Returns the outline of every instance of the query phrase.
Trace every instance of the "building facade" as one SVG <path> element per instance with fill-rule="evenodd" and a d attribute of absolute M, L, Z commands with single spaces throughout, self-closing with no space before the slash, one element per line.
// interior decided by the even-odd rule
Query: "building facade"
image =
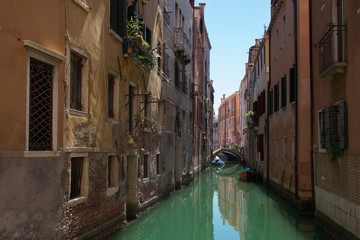
<path fill-rule="evenodd" d="M 270 45 L 270 76 L 268 92 L 269 135 L 268 139 L 269 149 L 269 160 L 265 162 L 266 178 L 272 187 L 281 193 L 286 192 L 292 202 L 304 211 L 310 211 L 313 207 L 312 201 L 311 160 L 310 153 L 311 145 L 309 140 L 311 136 L 311 131 L 310 76 L 310 58 L 309 3 L 300 1 L 280 0 L 271 2 L 271 20 L 268 30 Z"/>
<path fill-rule="evenodd" d="M 64 205 L 66 204 L 64 197 L 67 168 L 63 161 L 64 157 L 64 85 L 66 52 L 65 47 L 65 1 L 43 1 L 31 2 L 27 1 L 7 1 L 1 2 L 2 13 L 0 17 L 1 26 L 0 35 L 1 46 L 0 69 L 1 75 L 0 133 L 2 137 L 0 141 L 0 212 L 0 239 L 25 239 L 31 236 L 35 238 L 64 238 L 65 234 L 62 228 L 65 221 Z"/>
<path fill-rule="evenodd" d="M 194 60 L 193 64 L 194 94 L 194 141 L 195 150 L 194 155 L 194 169 L 195 173 L 199 172 L 207 167 L 210 161 L 210 124 L 211 104 L 209 85 L 210 85 L 210 53 L 211 47 L 204 19 L 205 9 L 205 4 L 201 4 L 194 8 L 193 46 L 193 56 Z"/>
<path fill-rule="evenodd" d="M 181 1 L 105 0 L 66 0 L 52 2 L 42 1 L 30 4 L 25 1 L 0 4 L 5 14 L 1 15 L 0 38 L 3 44 L 1 48 L 0 68 L 5 80 L 1 93 L 1 133 L 8 138 L 0 140 L 0 163 L 7 168 L 1 170 L 0 185 L 1 192 L 0 238 L 36 239 L 41 238 L 52 239 L 105 237 L 139 215 L 169 193 L 193 180 L 195 170 L 194 157 L 194 94 L 193 69 L 195 60 L 192 46 L 194 33 L 193 29 L 194 1 Z M 207 34 L 203 33 L 206 54 L 202 60 L 210 61 L 210 45 Z M 209 83 L 209 68 L 202 67 L 202 78 L 198 81 Z M 202 158 L 209 159 L 210 134 L 205 136 L 208 141 Z M 210 99 L 214 88 L 204 86 L 203 96 Z M 210 111 L 206 120 L 197 119 L 204 124 L 212 123 Z M 210 100 L 205 99 L 204 111 L 211 107 Z M 12 105 L 6 104 L 10 100 Z"/>
<path fill-rule="evenodd" d="M 235 143 L 239 146 L 238 138 L 239 139 L 237 128 L 239 120 L 239 92 L 235 92 L 235 93 L 226 98 L 224 93 L 218 111 L 218 133 L 219 145 L 224 148 L 233 148 Z"/>
<path fill-rule="evenodd" d="M 358 104 L 360 102 L 358 77 L 359 71 L 359 43 L 360 35 L 358 31 L 359 25 L 360 3 L 356 1 L 329 0 L 324 2 L 311 1 L 311 27 L 312 57 L 312 87 L 313 91 L 312 112 L 312 135 L 311 140 L 313 155 L 316 214 L 317 218 L 333 236 L 340 238 L 355 239 L 360 237 L 359 220 L 358 212 L 360 201 L 358 182 L 359 160 L 359 128 L 358 121 L 359 117 Z M 344 231 L 333 231 L 341 226 Z"/>

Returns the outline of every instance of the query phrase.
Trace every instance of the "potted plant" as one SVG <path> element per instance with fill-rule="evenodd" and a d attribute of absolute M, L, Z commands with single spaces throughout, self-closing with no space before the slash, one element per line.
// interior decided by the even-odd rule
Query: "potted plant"
<path fill-rule="evenodd" d="M 139 46 L 142 51 L 147 51 L 150 47 L 150 45 L 144 40 L 143 33 L 143 24 L 144 24 L 141 18 L 135 17 L 131 17 L 127 24 L 127 28 L 128 38 L 130 41 L 137 42 L 135 43 Z M 133 46 L 129 45 L 130 48 Z"/>

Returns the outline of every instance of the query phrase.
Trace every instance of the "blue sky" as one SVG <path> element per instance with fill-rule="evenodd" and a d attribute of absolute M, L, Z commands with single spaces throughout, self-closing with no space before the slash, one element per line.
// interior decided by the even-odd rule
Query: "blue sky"
<path fill-rule="evenodd" d="M 215 102 L 214 109 L 217 116 L 222 94 L 230 95 L 239 89 L 240 83 L 245 73 L 245 64 L 248 59 L 248 50 L 255 43 L 255 39 L 261 38 L 264 32 L 264 25 L 267 27 L 270 21 L 270 0 L 196 0 L 194 4 L 206 3 L 205 12 L 205 23 L 208 31 L 212 49 L 210 55 L 210 78 L 214 80 L 215 96 Z"/>

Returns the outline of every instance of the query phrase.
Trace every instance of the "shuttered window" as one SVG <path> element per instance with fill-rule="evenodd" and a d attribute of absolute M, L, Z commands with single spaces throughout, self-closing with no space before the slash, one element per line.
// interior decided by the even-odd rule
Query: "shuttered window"
<path fill-rule="evenodd" d="M 291 69 L 290 67 L 289 74 L 289 101 L 290 103 L 295 102 L 296 98 L 296 81 L 295 66 L 293 65 Z"/>
<path fill-rule="evenodd" d="M 338 105 L 329 107 L 322 109 L 319 113 L 320 140 L 321 147 L 324 148 L 329 149 L 330 147 L 338 142 L 341 149 L 345 149 L 347 145 L 347 117 L 346 102 L 342 102 Z"/>
<path fill-rule="evenodd" d="M 110 28 L 115 32 L 121 37 L 126 37 L 126 23 L 127 25 L 126 18 L 126 12 L 127 6 L 126 0 L 110 0 Z"/>
<path fill-rule="evenodd" d="M 269 98 L 268 102 L 269 104 L 268 103 L 269 107 L 269 115 L 272 115 L 273 113 L 273 90 L 270 90 L 269 93 Z"/>
<path fill-rule="evenodd" d="M 108 75 L 108 117 L 110 118 L 114 118 L 114 77 L 112 75 Z"/>
<path fill-rule="evenodd" d="M 79 56 L 73 53 L 71 53 L 71 57 L 70 62 L 71 60 L 70 81 L 70 108 L 78 110 L 82 110 L 82 101 L 81 103 L 82 95 L 82 58 Z"/>
<path fill-rule="evenodd" d="M 286 107 L 287 102 L 287 98 L 286 89 L 287 91 L 286 82 L 286 75 L 284 75 L 281 79 L 281 106 L 282 108 Z"/>
<path fill-rule="evenodd" d="M 143 178 L 147 178 L 149 177 L 148 174 L 148 155 L 144 155 L 143 162 Z"/>
<path fill-rule="evenodd" d="M 277 83 L 274 87 L 274 112 L 278 112 L 279 110 L 279 83 Z"/>
<path fill-rule="evenodd" d="M 340 148 L 342 149 L 346 149 L 347 145 L 347 107 L 346 102 L 341 102 L 339 105 L 339 138 Z"/>
<path fill-rule="evenodd" d="M 181 88 L 181 81 L 180 83 L 181 71 L 179 65 L 176 61 L 175 64 L 175 85 L 176 87 Z"/>

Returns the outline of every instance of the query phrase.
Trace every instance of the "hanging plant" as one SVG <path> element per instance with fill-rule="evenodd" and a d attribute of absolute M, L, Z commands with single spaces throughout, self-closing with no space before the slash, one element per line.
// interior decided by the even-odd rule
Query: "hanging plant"
<path fill-rule="evenodd" d="M 337 141 L 331 145 L 329 151 L 330 149 L 331 159 L 333 161 L 334 161 L 339 157 L 344 155 L 344 150 L 340 148 L 340 143 L 341 142 Z"/>

